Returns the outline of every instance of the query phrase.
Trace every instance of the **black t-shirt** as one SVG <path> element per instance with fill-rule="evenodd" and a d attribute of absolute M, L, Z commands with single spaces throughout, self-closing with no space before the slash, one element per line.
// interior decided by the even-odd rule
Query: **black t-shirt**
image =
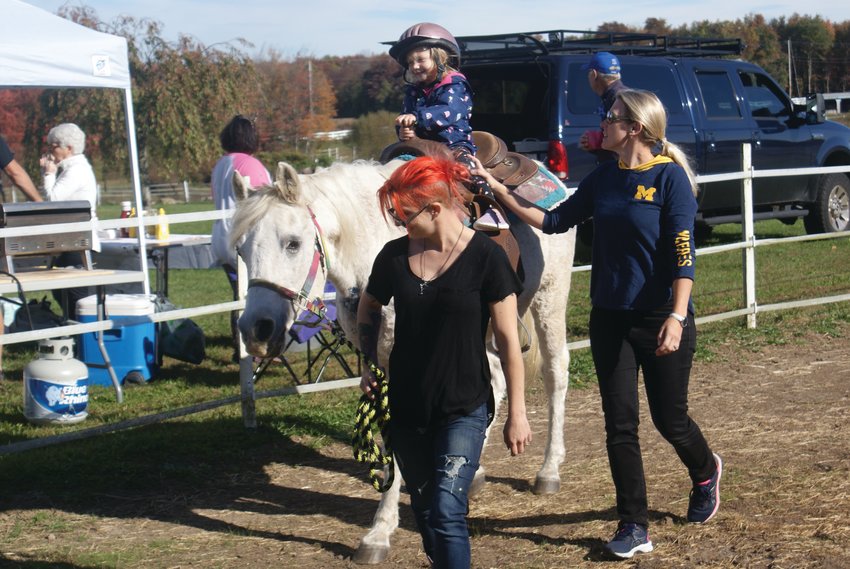
<path fill-rule="evenodd" d="M 14 158 L 14 154 L 9 147 L 5 140 L 0 136 L 0 169 L 5 169 L 11 162 Z"/>
<path fill-rule="evenodd" d="M 427 428 L 467 414 L 486 402 L 491 393 L 489 365 L 486 355 L 485 336 L 490 317 L 489 304 L 521 291 L 522 286 L 503 249 L 483 234 L 476 233 L 466 248 L 444 273 L 421 289 L 422 280 L 409 269 L 407 236 L 388 242 L 375 260 L 366 291 L 385 306 L 394 298 L 395 316 L 394 341 L 389 364 L 389 397 L 392 420 L 416 428 Z"/>

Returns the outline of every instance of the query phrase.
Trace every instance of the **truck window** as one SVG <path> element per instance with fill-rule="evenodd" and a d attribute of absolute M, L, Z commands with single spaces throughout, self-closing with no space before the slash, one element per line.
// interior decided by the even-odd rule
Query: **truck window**
<path fill-rule="evenodd" d="M 549 83 L 549 69 L 546 65 L 530 64 L 476 66 L 464 71 L 474 92 L 474 104 L 471 122 L 473 129 L 499 133 L 504 140 L 520 140 L 526 137 L 545 137 L 548 132 L 547 118 L 550 112 Z"/>
<path fill-rule="evenodd" d="M 695 75 L 701 92 L 706 116 L 710 119 L 734 119 L 743 117 L 729 77 L 725 72 L 703 71 L 697 70 Z"/>
<path fill-rule="evenodd" d="M 659 98 L 669 114 L 682 113 L 684 107 L 677 80 L 673 75 L 673 70 L 669 67 L 661 65 L 652 65 L 636 64 L 632 62 L 623 62 L 622 81 L 629 88 L 646 90 L 654 92 Z M 569 67 L 569 84 L 567 96 L 568 109 L 574 114 L 579 115 L 583 114 L 596 115 L 600 104 L 600 99 L 590 88 L 587 78 L 587 71 L 582 70 L 582 63 L 571 63 Z"/>
<path fill-rule="evenodd" d="M 739 70 L 739 76 L 744 87 L 744 92 L 750 112 L 755 117 L 771 117 L 790 116 L 791 110 L 783 93 L 770 78 L 765 75 L 756 72 Z"/>

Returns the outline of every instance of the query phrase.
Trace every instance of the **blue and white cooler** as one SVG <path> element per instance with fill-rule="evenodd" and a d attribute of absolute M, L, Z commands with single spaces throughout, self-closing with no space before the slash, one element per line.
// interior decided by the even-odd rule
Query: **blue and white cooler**
<path fill-rule="evenodd" d="M 156 365 L 156 325 L 152 322 L 145 322 L 122 325 L 122 320 L 133 321 L 135 316 L 152 315 L 156 309 L 149 296 L 133 294 L 112 294 L 105 297 L 106 318 L 115 321 L 117 328 L 104 331 L 103 336 L 104 345 L 117 377 L 123 383 L 142 383 L 150 380 Z M 78 352 L 78 358 L 89 366 L 89 385 L 113 386 L 98 345 L 97 332 L 81 335 Z M 96 296 L 92 295 L 79 300 L 77 304 L 77 316 L 80 323 L 88 323 L 97 321 L 97 307 Z"/>

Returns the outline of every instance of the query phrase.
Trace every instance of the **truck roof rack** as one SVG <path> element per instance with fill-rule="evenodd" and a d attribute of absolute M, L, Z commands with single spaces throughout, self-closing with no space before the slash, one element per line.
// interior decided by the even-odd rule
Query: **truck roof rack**
<path fill-rule="evenodd" d="M 610 32 L 598 32 L 574 30 L 550 30 L 542 31 L 473 36 L 461 36 L 456 38 L 460 44 L 464 60 L 500 59 L 530 55 L 546 55 L 552 53 L 590 53 L 598 51 L 608 51 L 616 54 L 707 57 L 741 55 L 745 46 L 741 39 L 687 37 L 659 35 L 648 33 Z"/>

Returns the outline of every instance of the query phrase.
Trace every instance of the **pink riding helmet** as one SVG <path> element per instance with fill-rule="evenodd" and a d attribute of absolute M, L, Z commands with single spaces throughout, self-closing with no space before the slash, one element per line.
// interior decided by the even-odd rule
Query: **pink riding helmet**
<path fill-rule="evenodd" d="M 403 32 L 397 42 L 393 44 L 389 51 L 389 55 L 398 61 L 403 67 L 407 68 L 406 56 L 413 48 L 430 47 L 439 47 L 445 49 L 454 60 L 458 67 L 460 63 L 460 47 L 453 35 L 447 29 L 437 24 L 425 22 L 413 25 Z"/>

